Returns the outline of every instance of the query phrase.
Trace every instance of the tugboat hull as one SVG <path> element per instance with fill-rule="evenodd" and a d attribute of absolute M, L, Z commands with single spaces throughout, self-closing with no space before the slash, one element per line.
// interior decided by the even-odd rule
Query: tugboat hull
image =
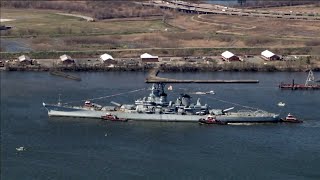
<path fill-rule="evenodd" d="M 212 121 L 201 118 L 200 120 L 199 118 L 199 124 L 208 124 L 209 125 L 213 124 L 220 125 L 226 125 L 229 123 L 217 120 Z"/>

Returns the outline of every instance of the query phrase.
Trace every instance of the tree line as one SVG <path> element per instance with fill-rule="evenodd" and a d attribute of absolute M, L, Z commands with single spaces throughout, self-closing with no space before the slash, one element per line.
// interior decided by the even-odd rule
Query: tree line
<path fill-rule="evenodd" d="M 18 8 L 48 9 L 59 10 L 65 11 L 70 13 L 75 12 L 89 15 L 97 19 L 123 18 L 152 16 L 159 15 L 163 15 L 164 13 L 160 8 L 152 7 L 145 8 L 141 5 L 129 0 L 123 1 L 37 1 L 28 0 L 24 1 L 18 1 L 12 0 L 14 1 L 1 1 L 0 7 L 13 8 L 17 9 Z"/>

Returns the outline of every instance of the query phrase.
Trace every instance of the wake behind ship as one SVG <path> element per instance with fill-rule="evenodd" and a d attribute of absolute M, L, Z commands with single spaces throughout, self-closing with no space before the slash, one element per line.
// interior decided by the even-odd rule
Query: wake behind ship
<path fill-rule="evenodd" d="M 276 122 L 280 121 L 279 115 L 260 110 L 255 111 L 241 110 L 237 112 L 232 112 L 233 107 L 226 109 L 212 109 L 206 104 L 201 104 L 200 99 L 197 99 L 196 103 L 191 103 L 191 96 L 187 94 L 182 94 L 174 101 L 167 101 L 167 95 L 164 90 L 164 83 L 155 83 L 150 90 L 151 91 L 148 97 L 144 97 L 135 101 L 134 104 L 121 104 L 113 102 L 114 106 L 102 106 L 88 101 L 87 100 L 83 106 L 72 106 L 64 105 L 59 102 L 58 104 L 49 104 L 43 103 L 43 105 L 47 110 L 49 116 L 83 117 L 92 118 L 103 118 L 111 116 L 121 119 L 131 120 L 154 121 L 192 122 L 197 122 L 207 116 L 214 116 L 216 120 L 227 123 L 256 122 Z"/>

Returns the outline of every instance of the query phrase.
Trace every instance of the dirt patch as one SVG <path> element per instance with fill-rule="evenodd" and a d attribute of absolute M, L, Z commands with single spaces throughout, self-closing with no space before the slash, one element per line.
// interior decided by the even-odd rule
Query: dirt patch
<path fill-rule="evenodd" d="M 318 5 L 308 5 L 292 6 L 275 7 L 262 9 L 261 10 L 281 11 L 296 13 L 301 13 L 299 12 L 307 13 L 320 14 L 320 4 Z"/>
<path fill-rule="evenodd" d="M 16 19 L 1 19 L 0 17 L 0 22 L 5 22 L 14 21 Z"/>

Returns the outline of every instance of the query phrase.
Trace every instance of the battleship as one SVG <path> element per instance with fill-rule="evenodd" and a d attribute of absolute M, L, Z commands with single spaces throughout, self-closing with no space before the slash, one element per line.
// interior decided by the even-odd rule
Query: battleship
<path fill-rule="evenodd" d="M 58 116 L 92 118 L 97 118 L 106 119 L 105 117 L 113 116 L 115 119 L 145 121 L 161 121 L 165 122 L 169 121 L 176 122 L 196 122 L 209 116 L 213 116 L 218 121 L 226 123 L 258 122 L 280 122 L 279 114 L 272 113 L 261 110 L 257 110 L 253 111 L 249 110 L 244 110 L 234 111 L 234 106 L 226 109 L 212 109 L 206 104 L 202 104 L 199 97 L 195 103 L 191 103 L 191 96 L 187 94 L 182 94 L 174 101 L 168 101 L 167 96 L 164 90 L 165 84 L 163 83 L 154 83 L 150 89 L 150 94 L 146 97 L 138 99 L 132 104 L 122 104 L 111 101 L 114 106 L 102 106 L 87 100 L 82 106 L 71 106 L 61 103 L 59 99 L 58 104 L 50 104 L 42 103 L 48 112 L 48 117 Z"/>

